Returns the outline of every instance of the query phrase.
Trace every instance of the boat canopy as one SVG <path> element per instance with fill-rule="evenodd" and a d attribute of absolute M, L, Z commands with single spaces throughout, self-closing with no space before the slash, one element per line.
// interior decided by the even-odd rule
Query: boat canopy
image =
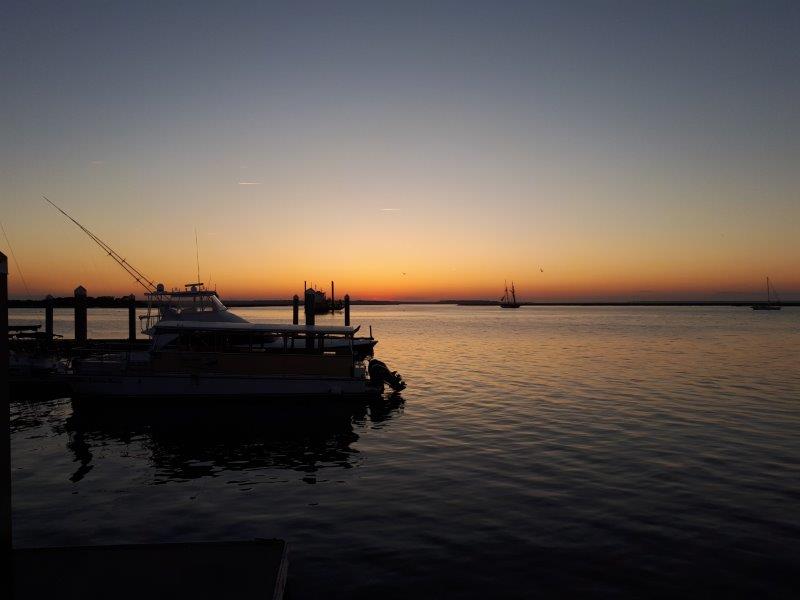
<path fill-rule="evenodd" d="M 221 332 L 234 333 L 255 333 L 285 335 L 290 334 L 337 335 L 352 336 L 359 330 L 361 326 L 316 326 L 285 324 L 268 324 L 244 322 L 222 322 L 212 321 L 206 322 L 161 320 L 153 328 L 159 333 L 186 331 Z"/>

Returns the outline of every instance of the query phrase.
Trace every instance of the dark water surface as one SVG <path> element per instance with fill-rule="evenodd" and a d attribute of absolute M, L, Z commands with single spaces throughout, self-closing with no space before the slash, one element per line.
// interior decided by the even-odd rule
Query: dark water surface
<path fill-rule="evenodd" d="M 14 543 L 18 546 L 122 543 L 281 537 L 291 544 L 290 586 L 293 598 L 346 597 L 521 597 L 567 595 L 699 595 L 712 590 L 735 596 L 795 596 L 800 580 L 800 309 L 762 313 L 743 308 L 524 307 L 518 310 L 444 306 L 356 307 L 354 321 L 374 325 L 378 356 L 404 375 L 409 385 L 402 398 L 333 412 L 205 408 L 181 412 L 139 410 L 127 415 L 74 412 L 69 398 L 40 402 L 18 397 L 12 403 Z M 91 335 L 125 336 L 126 311 L 90 310 Z M 236 309 L 249 320 L 273 322 L 290 319 L 290 308 Z M 12 310 L 11 322 L 35 320 L 36 311 Z M 66 334 L 72 324 L 67 310 L 56 321 Z"/>

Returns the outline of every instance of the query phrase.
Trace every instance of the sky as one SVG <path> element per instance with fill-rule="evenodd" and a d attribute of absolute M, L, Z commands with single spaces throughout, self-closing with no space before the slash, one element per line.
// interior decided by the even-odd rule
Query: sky
<path fill-rule="evenodd" d="M 522 300 L 617 299 L 733 299 L 761 294 L 768 274 L 785 300 L 800 296 L 800 3 L 767 1 L 595 2 L 215 2 L 5 1 L 0 6 L 0 219 L 5 230 L 0 249 L 12 255 L 10 296 L 19 298 L 69 294 L 79 283 L 95 295 L 143 291 L 88 238 L 41 198 L 46 194 L 151 278 L 174 288 L 197 278 L 197 252 L 201 279 L 228 298 L 287 298 L 312 281 L 358 298 L 393 299 L 500 298 L 505 280 L 514 281 Z"/>

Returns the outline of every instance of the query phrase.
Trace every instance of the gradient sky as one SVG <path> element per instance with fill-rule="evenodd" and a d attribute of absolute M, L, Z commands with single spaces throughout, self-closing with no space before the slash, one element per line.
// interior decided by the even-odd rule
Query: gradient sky
<path fill-rule="evenodd" d="M 175 286 L 196 278 L 194 230 L 198 232 L 202 278 L 229 298 L 275 298 L 300 292 L 303 280 L 336 283 L 355 297 L 412 299 L 499 298 L 504 279 L 514 280 L 523 299 L 632 298 L 734 298 L 760 291 L 769 274 L 784 298 L 800 297 L 800 5 L 796 2 L 331 2 L 4 2 L 0 5 L 0 216 L 28 285 L 12 276 L 11 297 L 68 294 L 80 282 L 94 295 L 137 291 L 134 283 L 75 227 L 40 198 L 48 195 L 153 279 Z"/>

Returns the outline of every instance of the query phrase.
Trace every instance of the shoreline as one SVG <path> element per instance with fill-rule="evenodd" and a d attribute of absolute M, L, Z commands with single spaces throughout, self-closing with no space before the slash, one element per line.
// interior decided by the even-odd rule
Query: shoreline
<path fill-rule="evenodd" d="M 600 306 L 640 306 L 663 307 L 667 306 L 706 307 L 720 306 L 747 307 L 757 304 L 765 304 L 765 300 L 734 300 L 712 301 L 691 300 L 681 301 L 668 300 L 662 301 L 565 301 L 519 302 L 520 306 L 554 307 L 573 306 L 579 307 Z M 403 301 L 397 300 L 370 300 L 351 300 L 351 306 L 438 305 L 475 306 L 500 306 L 500 301 L 478 300 Z M 225 305 L 230 308 L 273 307 L 292 307 L 292 300 L 226 300 Z M 130 305 L 128 298 L 88 297 L 87 308 L 126 308 Z M 8 301 L 8 308 L 46 308 L 47 300 L 12 300 Z M 74 308 L 74 297 L 53 298 L 53 308 Z M 800 301 L 783 301 L 778 304 L 784 307 L 800 306 Z M 148 303 L 142 300 L 136 300 L 136 308 L 146 308 Z"/>

